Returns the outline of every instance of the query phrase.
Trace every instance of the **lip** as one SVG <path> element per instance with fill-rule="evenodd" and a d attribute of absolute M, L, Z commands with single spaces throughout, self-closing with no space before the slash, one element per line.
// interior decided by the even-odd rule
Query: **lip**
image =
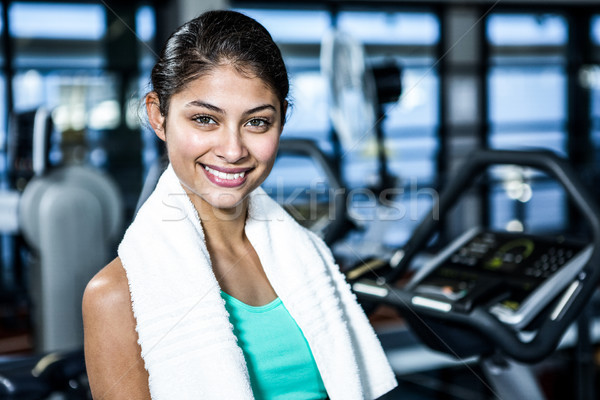
<path fill-rule="evenodd" d="M 203 170 L 208 180 L 218 186 L 226 188 L 233 188 L 241 186 L 246 182 L 249 173 L 253 168 L 235 168 L 213 167 L 215 166 L 201 164 Z M 234 174 L 238 173 L 245 172 L 244 177 L 239 177 L 235 179 L 224 179 L 217 176 L 213 174 L 206 170 L 205 166 L 217 171 L 230 174 Z"/>

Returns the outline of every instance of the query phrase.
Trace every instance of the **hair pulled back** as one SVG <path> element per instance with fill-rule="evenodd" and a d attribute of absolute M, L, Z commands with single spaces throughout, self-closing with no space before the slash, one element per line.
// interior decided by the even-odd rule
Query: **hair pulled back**
<path fill-rule="evenodd" d="M 153 90 L 157 95 L 161 114 L 167 116 L 171 97 L 184 89 L 188 83 L 222 65 L 231 65 L 242 74 L 258 77 L 276 93 L 281 105 L 282 123 L 285 119 L 285 109 L 284 104 L 288 95 L 289 87 L 288 75 L 279 49 L 266 29 L 259 23 L 246 15 L 233 11 L 220 10 L 207 12 L 181 26 L 169 37 L 158 60 L 152 70 L 151 79 Z"/>

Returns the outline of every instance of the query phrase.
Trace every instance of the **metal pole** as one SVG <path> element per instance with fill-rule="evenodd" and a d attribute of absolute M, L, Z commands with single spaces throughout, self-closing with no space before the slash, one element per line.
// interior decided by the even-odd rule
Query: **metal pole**
<path fill-rule="evenodd" d="M 544 400 L 545 397 L 530 366 L 511 360 L 501 356 L 493 356 L 495 357 L 485 358 L 480 361 L 482 369 L 493 389 L 496 399 L 503 400 Z"/>

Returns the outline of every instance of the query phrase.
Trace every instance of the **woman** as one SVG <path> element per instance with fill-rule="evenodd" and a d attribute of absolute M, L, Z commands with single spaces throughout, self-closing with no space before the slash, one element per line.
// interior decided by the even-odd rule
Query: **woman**
<path fill-rule="evenodd" d="M 180 27 L 169 39 L 152 73 L 153 90 L 145 97 L 150 124 L 166 146 L 170 164 L 125 235 L 119 249 L 119 256 L 92 279 L 85 291 L 83 303 L 86 362 L 92 392 L 97 399 L 324 399 L 358 399 L 379 397 L 397 385 L 380 345 L 323 242 L 294 222 L 260 187 L 272 169 L 287 109 L 288 77 L 280 52 L 266 30 L 251 18 L 232 11 L 210 11 Z"/>

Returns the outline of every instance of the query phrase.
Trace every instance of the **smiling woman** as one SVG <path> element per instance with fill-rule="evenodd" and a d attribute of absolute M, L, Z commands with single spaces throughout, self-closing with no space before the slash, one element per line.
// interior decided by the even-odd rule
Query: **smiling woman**
<path fill-rule="evenodd" d="M 152 73 L 153 90 L 145 97 L 149 120 L 159 138 L 165 142 L 170 164 L 124 236 L 116 259 L 96 275 L 88 285 L 83 300 L 86 364 L 94 398 L 127 399 L 325 399 L 377 399 L 397 384 L 377 338 L 324 243 L 312 233 L 299 225 L 260 188 L 272 169 L 284 124 L 289 84 L 281 53 L 266 30 L 256 21 L 235 11 L 210 11 L 180 27 L 168 41 Z"/>
<path fill-rule="evenodd" d="M 272 169 L 283 124 L 281 107 L 285 107 L 285 102 L 280 102 L 275 93 L 259 79 L 239 73 L 232 65 L 224 64 L 191 82 L 180 92 L 171 97 L 169 119 L 160 113 L 159 100 L 155 93 L 147 96 L 147 109 L 152 126 L 158 127 L 157 134 L 167 145 L 169 160 L 201 216 L 212 212 L 213 208 L 224 209 L 240 206 L 243 199 L 264 181 Z"/>

